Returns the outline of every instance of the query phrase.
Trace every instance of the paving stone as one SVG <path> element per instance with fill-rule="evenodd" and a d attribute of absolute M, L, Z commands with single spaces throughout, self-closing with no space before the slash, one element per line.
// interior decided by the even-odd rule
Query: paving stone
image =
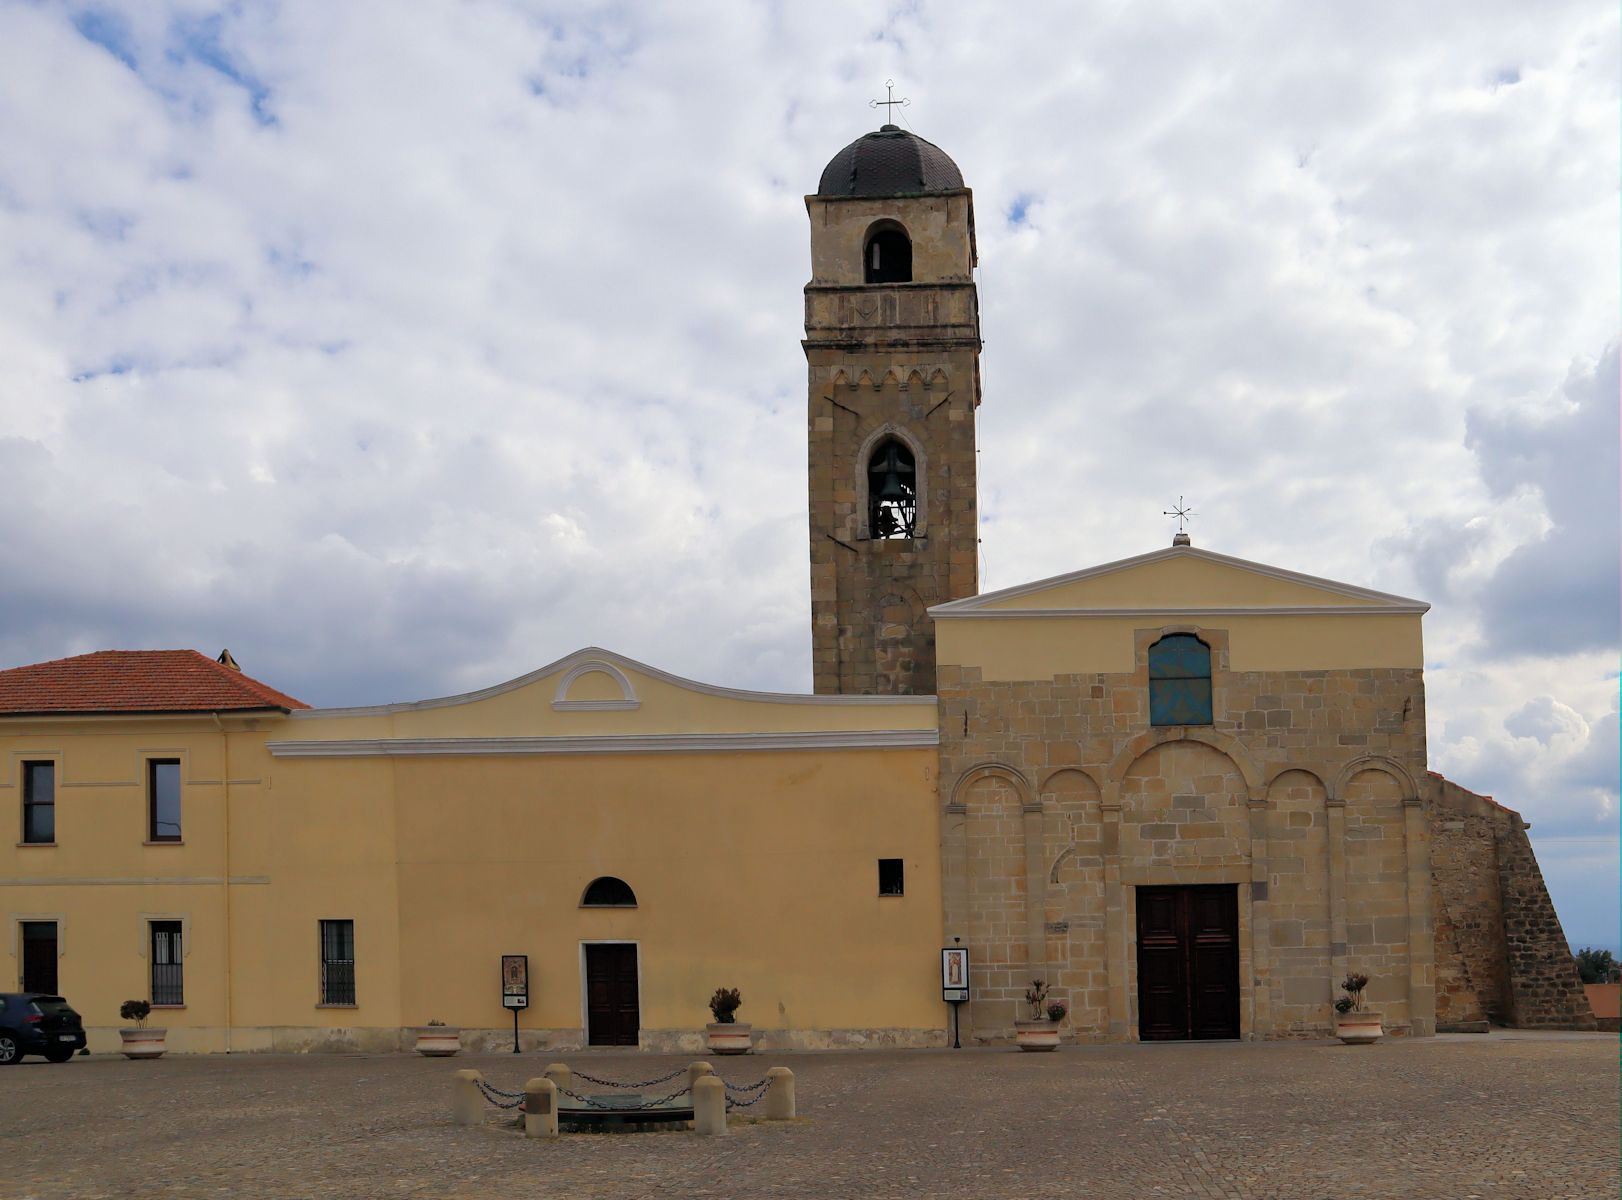
<path fill-rule="evenodd" d="M 454 1070 L 475 1066 L 497 1087 L 515 1091 L 557 1055 L 464 1055 L 451 1062 L 404 1056 L 179 1056 L 139 1063 L 99 1056 L 59 1066 L 31 1060 L 0 1071 L 0 1123 L 7 1145 L 0 1195 L 7 1198 L 222 1197 L 811 1197 L 1224 1198 L 1228 1200 L 1428 1200 L 1610 1200 L 1618 1194 L 1616 1038 L 1604 1035 L 1495 1033 L 1347 1047 L 1334 1043 L 1099 1045 L 1036 1056 L 995 1049 L 759 1055 L 713 1062 L 724 1079 L 751 1083 L 776 1064 L 795 1070 L 800 1118 L 792 1124 L 736 1123 L 726 1139 L 677 1132 L 526 1139 L 495 1116 L 481 1129 L 450 1124 L 450 1080 Z M 578 1071 L 624 1080 L 652 1078 L 685 1062 L 672 1056 L 588 1052 L 566 1056 Z"/>

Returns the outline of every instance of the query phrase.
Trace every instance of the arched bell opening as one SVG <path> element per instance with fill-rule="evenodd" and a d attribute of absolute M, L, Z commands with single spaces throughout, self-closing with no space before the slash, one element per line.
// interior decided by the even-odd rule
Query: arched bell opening
<path fill-rule="evenodd" d="M 869 232 L 864 247 L 864 279 L 869 284 L 912 282 L 912 244 L 905 230 L 898 224 L 887 221 L 874 226 Z"/>
<path fill-rule="evenodd" d="M 876 445 L 868 464 L 868 529 L 870 538 L 876 540 L 897 540 L 914 538 L 917 524 L 917 469 L 913 453 L 900 439 L 890 437 Z"/>

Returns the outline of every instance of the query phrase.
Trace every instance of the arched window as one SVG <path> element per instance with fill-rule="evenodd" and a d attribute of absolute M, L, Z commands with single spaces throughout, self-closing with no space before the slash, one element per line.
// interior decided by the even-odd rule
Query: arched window
<path fill-rule="evenodd" d="M 1210 648 L 1193 634 L 1170 634 L 1150 646 L 1148 653 L 1150 723 L 1154 726 L 1211 725 L 1213 721 Z"/>
<path fill-rule="evenodd" d="M 911 539 L 914 535 L 917 513 L 917 483 L 915 458 L 903 442 L 893 437 L 880 442 L 868 462 L 868 528 L 870 538 L 878 540 Z"/>
<path fill-rule="evenodd" d="M 602 907 L 633 908 L 637 906 L 636 896 L 628 884 L 616 877 L 605 876 L 593 880 L 586 888 L 581 901 L 582 907 Z"/>
<path fill-rule="evenodd" d="M 910 240 L 904 229 L 894 224 L 883 224 L 869 233 L 864 250 L 865 282 L 870 284 L 912 282 L 912 249 Z"/>

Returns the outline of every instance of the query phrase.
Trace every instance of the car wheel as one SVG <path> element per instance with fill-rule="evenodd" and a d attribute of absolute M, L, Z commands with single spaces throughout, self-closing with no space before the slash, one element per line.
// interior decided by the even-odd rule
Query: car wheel
<path fill-rule="evenodd" d="M 72 1047 L 63 1047 L 65 1048 L 53 1049 L 46 1052 L 45 1056 L 50 1063 L 66 1063 L 73 1057 L 74 1051 Z"/>
<path fill-rule="evenodd" d="M 14 1035 L 7 1032 L 0 1032 L 0 1065 L 8 1065 L 16 1063 L 22 1057 L 18 1043 Z"/>

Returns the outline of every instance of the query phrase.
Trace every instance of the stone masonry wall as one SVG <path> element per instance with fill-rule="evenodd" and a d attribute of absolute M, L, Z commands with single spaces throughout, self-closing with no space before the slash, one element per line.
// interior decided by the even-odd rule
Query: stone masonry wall
<path fill-rule="evenodd" d="M 1347 969 L 1374 976 L 1370 991 L 1393 1032 L 1431 1033 L 1434 1009 L 1428 828 L 1413 781 L 1424 775 L 1424 702 L 1421 672 L 1395 669 L 1230 673 L 1222 630 L 1197 630 L 1213 648 L 1214 725 L 1155 729 L 1148 725 L 1146 650 L 1166 629 L 1138 635 L 1137 669 L 1131 674 L 1068 675 L 1028 682 L 982 682 L 977 669 L 945 665 L 939 679 L 947 936 L 965 937 L 974 967 L 975 1000 L 965 1010 L 964 1036 L 987 1042 L 1006 1038 L 1028 978 L 1043 977 L 1072 1009 L 1068 1023 L 1078 1041 L 1136 1038 L 1135 888 L 1155 884 L 1216 883 L 1235 885 L 1240 901 L 1242 1036 L 1322 1036 L 1332 1029 L 1331 1002 Z"/>
<path fill-rule="evenodd" d="M 1471 990 L 1481 1015 L 1495 1023 L 1531 1028 L 1594 1029 L 1594 1020 L 1527 835 L 1527 827 L 1517 813 L 1434 774 L 1429 777 L 1428 810 L 1432 829 L 1434 887 L 1457 948 L 1457 961 L 1445 962 L 1438 946 L 1438 979 L 1443 991 L 1451 993 L 1447 1002 L 1448 1019 L 1469 1020 Z"/>

